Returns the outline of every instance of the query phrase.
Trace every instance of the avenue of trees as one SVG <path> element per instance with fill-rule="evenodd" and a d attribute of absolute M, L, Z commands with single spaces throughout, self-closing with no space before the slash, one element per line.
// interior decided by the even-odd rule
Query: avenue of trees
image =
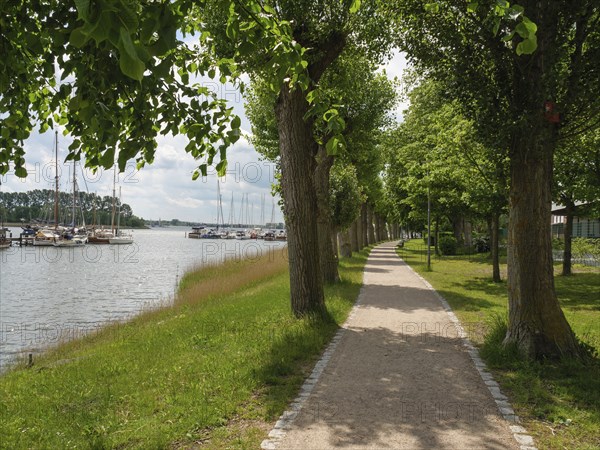
<path fill-rule="evenodd" d="M 600 108 L 595 100 L 600 93 L 600 7 L 596 1 L 525 0 L 514 6 L 503 0 L 376 1 L 344 0 L 178 0 L 159 2 L 136 0 L 0 1 L 0 174 L 12 169 L 18 177 L 26 176 L 23 142 L 37 125 L 42 131 L 59 125 L 74 137 L 68 159 L 85 159 L 86 167 L 111 167 L 116 159 L 121 170 L 133 158 L 140 167 L 153 162 L 158 134 L 183 134 L 190 140 L 185 150 L 199 161 L 195 179 L 213 163 L 221 173 L 226 169 L 226 149 L 240 138 L 240 121 L 224 101 L 195 80 L 202 76 L 233 83 L 243 89 L 241 74 L 250 78 L 249 115 L 254 127 L 254 144 L 265 156 L 278 162 L 289 244 L 291 308 L 296 316 L 325 315 L 323 283 L 337 281 L 337 242 L 345 255 L 377 241 L 399 236 L 399 224 L 422 231 L 424 202 L 428 192 L 435 201 L 435 221 L 449 220 L 458 238 L 468 239 L 469 218 L 488 222 L 494 254 L 494 279 L 499 280 L 497 240 L 500 216 L 508 212 L 508 265 L 509 325 L 505 343 L 513 343 L 532 358 L 578 355 L 579 345 L 561 310 L 554 290 L 550 227 L 550 206 L 553 197 L 572 202 L 598 198 L 587 186 L 596 186 L 598 136 Z M 395 48 L 405 52 L 415 69 L 418 86 L 411 91 L 411 105 L 404 123 L 393 128 L 388 114 L 395 104 L 394 86 L 375 70 Z M 559 173 L 573 151 L 585 167 L 583 179 Z M 198 38 L 195 45 L 186 44 L 180 36 Z"/>

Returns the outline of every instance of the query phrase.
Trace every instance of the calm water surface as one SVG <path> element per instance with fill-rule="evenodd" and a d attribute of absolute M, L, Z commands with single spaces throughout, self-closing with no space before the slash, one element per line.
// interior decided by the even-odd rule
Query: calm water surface
<path fill-rule="evenodd" d="M 59 341 L 92 332 L 108 322 L 125 320 L 147 309 L 171 301 L 178 281 L 187 270 L 214 261 L 221 261 L 225 258 L 238 258 L 251 257 L 259 253 L 275 252 L 283 247 L 286 243 L 249 240 L 206 240 L 185 238 L 186 228 L 175 227 L 133 231 L 135 243 L 127 246 L 91 245 L 72 249 L 48 247 L 13 247 L 0 251 L 0 371 L 16 356 L 37 352 Z M 20 228 L 12 228 L 13 236 L 19 236 Z"/>

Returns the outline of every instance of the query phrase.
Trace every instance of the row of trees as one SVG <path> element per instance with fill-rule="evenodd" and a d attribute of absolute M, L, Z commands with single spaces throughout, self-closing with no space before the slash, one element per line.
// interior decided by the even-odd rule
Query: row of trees
<path fill-rule="evenodd" d="M 177 0 L 165 2 L 76 0 L 74 6 L 68 2 L 9 2 L 2 7 L 0 42 L 4 57 L 0 63 L 0 173 L 5 173 L 12 163 L 18 176 L 25 176 L 23 142 L 36 122 L 43 130 L 61 123 L 75 138 L 68 158 L 78 159 L 84 154 L 87 167 L 111 166 L 117 153 L 120 170 L 134 157 L 140 166 L 153 161 L 158 133 L 184 134 L 190 140 L 186 150 L 199 161 L 196 178 L 219 156 L 218 171 L 226 170 L 225 149 L 240 137 L 240 121 L 222 99 L 190 80 L 199 75 L 239 84 L 242 72 L 249 75 L 257 106 L 251 106 L 255 131 L 265 130 L 265 143 L 255 143 L 279 163 L 289 243 L 292 311 L 298 316 L 324 313 L 323 274 L 330 280 L 335 257 L 329 231 L 335 228 L 332 206 L 326 193 L 352 183 L 353 170 L 336 172 L 336 165 L 352 166 L 360 189 L 354 192 L 366 205 L 361 210 L 362 233 L 375 234 L 376 216 L 398 219 L 408 215 L 386 196 L 379 176 L 383 151 L 377 142 L 382 116 L 359 110 L 371 101 L 371 91 L 361 98 L 359 87 L 377 80 L 372 69 L 396 46 L 405 51 L 419 72 L 436 81 L 473 130 L 464 137 L 480 144 L 483 168 L 496 188 L 484 191 L 492 197 L 503 195 L 502 172 L 508 164 L 509 196 L 509 331 L 505 342 L 514 343 L 534 358 L 578 353 L 577 342 L 560 308 L 554 291 L 549 223 L 555 153 L 561 140 L 598 125 L 599 109 L 590 99 L 598 98 L 600 61 L 599 8 L 595 0 L 568 2 L 526 0 L 515 6 L 503 0 L 465 2 L 461 0 L 335 1 Z M 432 188 L 433 165 L 440 157 L 439 140 L 418 136 L 420 130 L 404 129 L 395 137 L 408 146 L 415 136 L 422 142 L 418 150 L 425 159 L 425 184 Z M 197 36 L 199 45 L 191 46 L 178 39 L 178 33 Z M 453 179 L 436 186 L 442 194 L 456 188 Z M 447 195 L 439 207 L 456 207 L 456 195 Z M 494 217 L 502 209 L 494 204 L 480 213 Z M 413 175 L 418 168 L 409 162 L 395 161 Z M 454 117 L 454 126 L 461 130 L 467 126 Z M 350 75 L 355 64 L 369 66 Z M 56 80 L 68 78 L 75 81 L 58 84 Z M 337 176 L 347 181 L 333 186 Z M 443 126 L 435 131 L 447 134 Z"/>
<path fill-rule="evenodd" d="M 0 192 L 0 216 L 3 221 L 17 223 L 22 222 L 26 224 L 35 223 L 54 223 L 54 191 L 48 189 L 36 190 L 24 192 Z M 81 225 L 84 221 L 87 225 L 110 226 L 112 218 L 113 199 L 110 195 L 102 197 L 96 194 L 79 192 L 76 201 L 76 224 Z M 137 227 L 144 227 L 144 221 L 133 214 L 132 208 L 126 203 L 119 205 L 119 200 L 115 199 L 115 209 L 121 212 L 120 222 L 122 226 Z M 59 192 L 59 215 L 58 222 L 62 224 L 70 224 L 72 220 L 72 195 L 64 192 Z"/>

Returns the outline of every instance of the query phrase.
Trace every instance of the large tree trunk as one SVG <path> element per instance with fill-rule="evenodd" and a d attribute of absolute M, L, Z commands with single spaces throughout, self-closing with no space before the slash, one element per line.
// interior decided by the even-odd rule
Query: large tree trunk
<path fill-rule="evenodd" d="M 360 251 L 359 243 L 358 226 L 358 220 L 354 220 L 351 225 L 349 230 L 350 234 L 351 251 L 356 252 Z"/>
<path fill-rule="evenodd" d="M 473 242 L 472 235 L 472 225 L 470 221 L 464 221 L 464 228 L 463 226 L 464 232 L 464 245 L 467 247 L 471 247 Z"/>
<path fill-rule="evenodd" d="M 380 242 L 382 241 L 381 230 L 381 219 L 378 213 L 373 213 L 373 217 L 375 222 L 375 229 L 374 227 L 375 234 L 375 238 L 376 242 Z"/>
<path fill-rule="evenodd" d="M 374 216 L 372 207 L 369 205 L 367 205 L 367 220 L 368 240 L 369 244 L 373 244 L 377 242 L 376 240 L 374 228 Z"/>
<path fill-rule="evenodd" d="M 345 258 L 348 258 L 352 256 L 352 253 L 350 239 L 350 234 L 349 229 L 342 231 L 339 233 L 340 251 L 340 255 Z"/>
<path fill-rule="evenodd" d="M 453 233 L 458 245 L 462 245 L 464 241 L 463 237 L 464 231 L 464 219 L 462 215 L 460 215 L 452 217 L 451 222 L 452 220 Z"/>
<path fill-rule="evenodd" d="M 513 96 L 511 101 L 515 116 L 520 122 L 519 129 L 514 131 L 511 137 L 510 160 L 511 171 L 508 249 L 508 277 L 509 321 L 505 343 L 514 343 L 528 356 L 536 359 L 579 355 L 579 348 L 574 335 L 559 305 L 554 286 L 553 265 L 551 241 L 551 192 L 553 172 L 553 155 L 556 144 L 557 131 L 555 125 L 546 120 L 543 113 L 544 102 L 550 99 L 555 87 L 551 84 L 555 75 L 550 73 L 554 67 L 558 53 L 556 41 L 559 25 L 558 8 L 549 0 L 524 3 L 530 19 L 538 26 L 538 50 L 531 55 L 515 56 L 515 66 L 512 78 Z"/>
<path fill-rule="evenodd" d="M 368 221 L 367 204 L 363 203 L 361 207 L 361 215 L 362 241 L 362 246 L 363 248 L 369 245 L 372 242 L 369 242 L 369 238 L 368 231 L 369 233 Z"/>
<path fill-rule="evenodd" d="M 499 212 L 493 212 L 491 217 L 490 236 L 490 246 L 492 261 L 492 274 L 494 282 L 501 282 L 499 255 Z"/>
<path fill-rule="evenodd" d="M 562 276 L 568 276 L 572 275 L 572 240 L 573 228 L 574 204 L 571 199 L 565 198 L 566 217 L 566 221 L 564 229 L 564 250 L 562 270 Z"/>
<path fill-rule="evenodd" d="M 312 177 L 315 172 L 317 145 L 313 138 L 312 125 L 303 119 L 309 107 L 302 90 L 297 89 L 291 93 L 287 87 L 283 87 L 276 107 L 276 112 L 281 160 L 280 159 L 282 176 L 281 181 L 287 232 L 290 275 L 290 287 L 292 311 L 298 317 L 312 313 L 325 314 L 323 279 L 320 269 L 319 252 L 319 243 L 316 221 L 314 217 L 318 205 Z"/>
<path fill-rule="evenodd" d="M 319 146 L 317 157 L 317 163 L 314 178 L 314 182 L 317 199 L 318 208 L 317 213 L 317 225 L 319 244 L 320 265 L 324 282 L 329 283 L 334 283 L 339 281 L 337 252 L 335 250 L 332 235 L 334 235 L 330 204 L 329 201 L 329 185 L 330 171 L 334 161 L 333 156 L 328 156 L 324 146 Z"/>
<path fill-rule="evenodd" d="M 536 132 L 521 136 L 511 158 L 511 172 L 508 264 L 509 322 L 505 343 L 516 343 L 525 354 L 532 358 L 555 357 L 578 354 L 578 347 L 573 333 L 559 305 L 554 289 L 553 266 L 550 223 L 553 145 L 548 132 Z"/>

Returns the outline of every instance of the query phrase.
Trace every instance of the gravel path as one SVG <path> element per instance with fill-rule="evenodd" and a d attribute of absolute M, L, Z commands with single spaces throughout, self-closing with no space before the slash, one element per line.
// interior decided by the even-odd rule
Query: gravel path
<path fill-rule="evenodd" d="M 516 425 L 503 419 L 493 397 L 478 372 L 452 321 L 434 292 L 395 254 L 394 243 L 385 243 L 373 249 L 365 267 L 364 282 L 358 305 L 344 327 L 344 331 L 329 361 L 321 363 L 323 370 L 312 391 L 300 395 L 306 397 L 296 417 L 270 435 L 276 439 L 263 442 L 263 448 L 294 449 L 466 449 L 520 449 L 509 426 Z"/>

